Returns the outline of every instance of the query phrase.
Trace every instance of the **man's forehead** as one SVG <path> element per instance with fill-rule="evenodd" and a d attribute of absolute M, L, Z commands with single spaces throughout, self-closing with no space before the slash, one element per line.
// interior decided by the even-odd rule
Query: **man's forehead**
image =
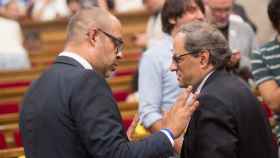
<path fill-rule="evenodd" d="M 112 30 L 114 35 L 119 38 L 122 36 L 122 26 L 120 21 L 115 17 L 113 17 L 112 22 Z"/>
<path fill-rule="evenodd" d="M 187 7 L 188 8 L 190 8 L 197 7 L 197 3 L 193 0 L 190 0 L 190 2 Z"/>
<path fill-rule="evenodd" d="M 185 6 L 184 11 L 185 14 L 189 12 L 187 11 L 189 11 L 194 8 L 198 6 L 197 5 L 195 1 L 194 0 L 190 0 L 187 4 L 186 2 L 184 8 Z"/>
<path fill-rule="evenodd" d="M 174 45 L 173 43 L 174 49 L 183 49 L 184 48 L 184 44 L 185 36 L 182 32 L 180 32 L 176 34 L 174 38 Z"/>

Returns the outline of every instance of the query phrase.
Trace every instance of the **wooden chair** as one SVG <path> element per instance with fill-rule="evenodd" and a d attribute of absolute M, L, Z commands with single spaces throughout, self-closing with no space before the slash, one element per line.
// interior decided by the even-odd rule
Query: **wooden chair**
<path fill-rule="evenodd" d="M 0 151 L 0 157 L 3 158 L 18 158 L 20 156 L 24 155 L 24 151 L 23 147 L 18 147 L 16 148 L 12 148 L 1 150 Z"/>

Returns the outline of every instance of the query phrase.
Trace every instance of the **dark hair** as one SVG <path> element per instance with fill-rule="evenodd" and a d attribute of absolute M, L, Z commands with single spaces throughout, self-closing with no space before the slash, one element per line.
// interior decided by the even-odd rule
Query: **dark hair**
<path fill-rule="evenodd" d="M 279 34 L 280 32 L 280 0 L 270 0 L 270 2 L 268 6 L 268 10 L 267 10 L 269 18 L 273 26 Z"/>
<path fill-rule="evenodd" d="M 204 0 L 195 0 L 195 2 L 198 6 L 200 10 L 201 10 L 204 15 L 205 13 L 205 7 L 203 1 Z"/>
<path fill-rule="evenodd" d="M 162 13 L 161 11 L 162 28 L 163 32 L 170 34 L 173 29 L 175 25 L 170 23 L 170 19 L 175 19 L 179 18 L 184 15 L 187 10 L 188 12 L 188 8 L 190 7 L 192 0 L 166 0 L 163 6 Z M 204 7 L 202 1 L 203 0 L 193 0 L 199 7 L 204 14 Z"/>
<path fill-rule="evenodd" d="M 72 2 L 79 2 L 79 0 L 66 0 L 67 5 L 71 3 Z"/>
<path fill-rule="evenodd" d="M 226 39 L 220 31 L 215 27 L 205 22 L 198 21 L 194 21 L 182 26 L 180 30 L 178 31 L 185 35 L 184 40 L 184 44 L 185 50 L 186 50 L 192 53 L 192 55 L 196 57 L 200 52 L 204 50 L 208 51 L 210 55 L 209 62 L 211 64 L 217 69 L 222 69 L 226 67 L 229 61 L 231 54 L 228 43 Z"/>

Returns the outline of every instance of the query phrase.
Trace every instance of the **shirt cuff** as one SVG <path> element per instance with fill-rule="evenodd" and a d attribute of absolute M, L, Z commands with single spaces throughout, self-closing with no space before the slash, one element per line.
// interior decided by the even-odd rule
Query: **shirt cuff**
<path fill-rule="evenodd" d="M 169 132 L 165 129 L 161 129 L 160 132 L 164 133 L 166 135 L 170 142 L 173 148 L 174 146 L 174 140 Z"/>

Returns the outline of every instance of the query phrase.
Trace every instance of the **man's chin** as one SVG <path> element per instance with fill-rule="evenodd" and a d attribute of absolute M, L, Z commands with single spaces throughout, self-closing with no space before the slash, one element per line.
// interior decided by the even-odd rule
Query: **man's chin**
<path fill-rule="evenodd" d="M 226 23 L 218 23 L 216 24 L 217 28 L 222 29 L 227 27 L 228 23 L 224 22 Z"/>

